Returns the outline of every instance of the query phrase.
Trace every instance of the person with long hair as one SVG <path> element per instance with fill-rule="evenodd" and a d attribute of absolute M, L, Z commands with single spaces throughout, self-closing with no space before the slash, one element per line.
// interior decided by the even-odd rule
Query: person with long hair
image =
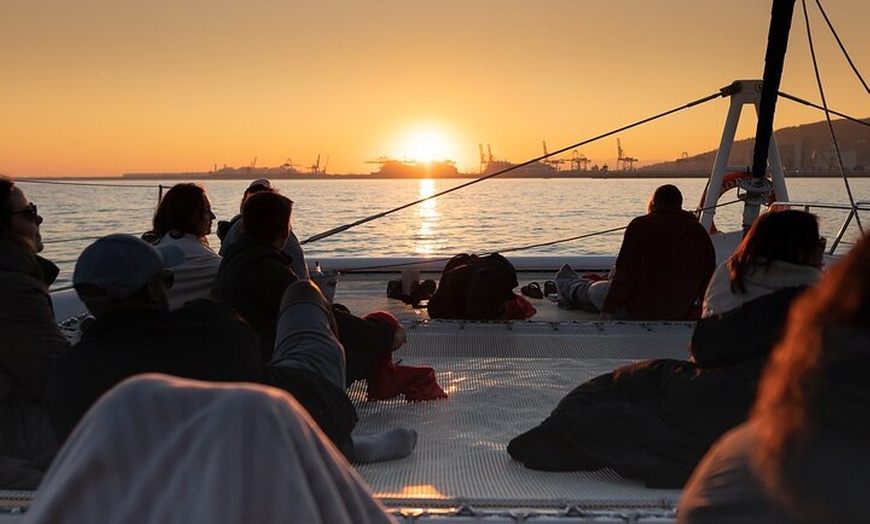
<path fill-rule="evenodd" d="M 727 263 L 719 273 L 726 284 L 711 282 L 711 287 L 722 285 L 732 307 L 697 321 L 689 347 L 689 360 L 660 359 L 634 363 L 588 381 L 571 391 L 542 423 L 513 439 L 506 449 L 511 456 L 533 470 L 596 470 L 607 466 L 626 477 L 642 479 L 648 487 L 681 488 L 709 447 L 725 432 L 746 420 L 755 397 L 757 382 L 769 354 L 780 337 L 791 301 L 818 278 L 822 246 L 816 217 L 803 211 L 766 213 L 757 219 L 732 258 L 753 269 L 744 271 L 743 292 L 731 290 Z M 792 262 L 796 266 L 806 266 L 794 270 L 796 278 L 773 278 L 782 262 Z M 747 276 L 770 271 L 763 293 Z M 709 292 L 707 303 L 715 303 Z"/>
<path fill-rule="evenodd" d="M 212 224 L 215 218 L 208 195 L 202 186 L 192 183 L 179 183 L 169 189 L 160 201 L 153 217 L 152 229 L 142 237 L 155 245 L 175 245 L 185 253 L 185 262 L 174 269 L 175 275 L 174 285 L 169 291 L 170 309 L 177 309 L 187 302 L 208 295 L 220 265 L 221 257 L 210 247 L 207 236 L 211 233 Z"/>
<path fill-rule="evenodd" d="M 818 222 L 815 216 L 805 211 L 788 209 L 762 214 L 753 226 L 753 234 L 746 236 L 734 254 L 715 271 L 705 295 L 702 316 L 707 317 L 733 309 L 743 303 L 785 287 L 810 284 L 818 279 L 823 260 L 823 251 L 827 240 L 819 235 Z"/>
<path fill-rule="evenodd" d="M 38 255 L 43 248 L 40 226 L 43 220 L 36 206 L 10 178 L 0 176 L 0 329 L 3 333 L 0 345 L 0 467 L 0 489 L 34 489 L 56 451 L 57 444 L 44 411 L 44 390 L 53 361 L 70 346 L 55 321 L 48 289 L 60 272 L 56 265 Z"/>
<path fill-rule="evenodd" d="M 759 388 L 759 393 L 748 422 L 727 433 L 710 451 L 695 471 L 683 494 L 678 514 L 680 523 L 735 522 L 870 522 L 870 507 L 866 503 L 866 495 L 870 489 L 870 389 L 866 376 L 870 358 L 870 238 L 865 236 L 859 240 L 851 252 L 824 275 L 820 283 L 797 300 L 790 311 L 785 335 L 773 352 Z"/>

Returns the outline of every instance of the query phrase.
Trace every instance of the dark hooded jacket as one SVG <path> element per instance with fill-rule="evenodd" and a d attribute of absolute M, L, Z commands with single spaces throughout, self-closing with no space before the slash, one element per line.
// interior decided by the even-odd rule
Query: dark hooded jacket
<path fill-rule="evenodd" d="M 271 245 L 244 232 L 228 249 L 222 262 L 212 290 L 212 296 L 229 304 L 254 327 L 260 337 L 261 357 L 265 363 L 271 361 L 274 348 L 281 299 L 287 286 L 298 279 L 290 267 L 290 261 L 285 254 Z M 335 305 L 333 309 L 338 330 L 338 337 L 345 351 L 348 384 L 366 377 L 369 369 L 379 356 L 391 350 L 395 328 L 387 323 L 357 317 L 341 306 Z"/>
<path fill-rule="evenodd" d="M 69 343 L 59 329 L 54 317 L 48 287 L 57 277 L 58 269 L 53 263 L 8 242 L 0 241 L 0 330 L 3 334 L 0 340 L 0 489 L 34 489 L 57 449 L 56 440 L 47 420 L 43 406 L 44 390 L 53 361 L 69 347 Z"/>

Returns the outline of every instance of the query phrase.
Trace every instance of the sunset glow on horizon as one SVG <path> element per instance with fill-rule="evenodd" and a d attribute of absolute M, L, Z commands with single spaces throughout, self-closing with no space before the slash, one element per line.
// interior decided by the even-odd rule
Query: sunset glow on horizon
<path fill-rule="evenodd" d="M 761 78 L 771 1 L 735 0 L 726 4 L 683 0 L 662 3 L 628 0 L 616 4 L 550 0 L 537 3 L 514 0 L 373 1 L 362 3 L 341 0 L 325 3 L 170 1 L 135 3 L 108 1 L 13 0 L 1 3 L 0 60 L 0 172 L 15 177 L 50 176 L 117 176 L 125 173 L 205 172 L 226 166 L 276 167 L 291 161 L 303 171 L 328 158 L 328 174 L 369 173 L 372 160 L 390 158 L 402 161 L 453 161 L 460 172 L 478 172 L 481 146 L 501 160 L 521 162 L 541 155 L 543 141 L 551 152 L 719 91 L 734 80 Z M 719 99 L 619 135 L 623 148 L 643 166 L 716 149 L 729 104 Z M 813 2 L 808 6 L 826 97 L 832 109 L 860 118 L 870 117 L 868 94 L 850 68 Z M 870 38 L 864 26 L 870 17 L 870 1 L 844 0 L 823 5 L 857 68 L 870 78 Z M 795 9 L 781 90 L 819 104 L 800 1 Z M 822 112 L 781 100 L 774 125 L 779 128 L 825 120 Z M 616 165 L 616 136 L 580 148 L 592 165 Z M 739 127 L 738 138 L 754 135 L 755 115 L 747 111 Z"/>
<path fill-rule="evenodd" d="M 400 160 L 407 160 L 415 162 L 427 162 L 452 160 L 458 157 L 459 152 L 455 144 L 455 140 L 447 131 L 434 127 L 423 126 L 403 133 L 400 138 L 400 142 L 396 150 L 395 157 Z"/>

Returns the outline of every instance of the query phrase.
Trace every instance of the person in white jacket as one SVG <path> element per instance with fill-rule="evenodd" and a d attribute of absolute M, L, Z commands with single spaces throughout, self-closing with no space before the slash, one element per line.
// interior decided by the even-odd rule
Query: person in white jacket
<path fill-rule="evenodd" d="M 192 183 L 179 183 L 169 189 L 159 203 L 153 218 L 152 230 L 143 235 L 144 239 L 157 246 L 173 245 L 184 251 L 185 259 L 181 265 L 174 267 L 174 281 L 169 293 L 170 310 L 175 310 L 192 300 L 206 297 L 209 293 L 221 262 L 221 258 L 209 245 L 207 237 L 211 232 L 213 222 L 216 218 L 211 208 L 211 203 L 205 190 L 202 186 Z"/>
<path fill-rule="evenodd" d="M 787 287 L 813 284 L 820 278 L 826 239 L 819 235 L 818 217 L 810 213 L 798 210 L 783 210 L 762 214 L 756 221 L 753 235 L 747 235 L 734 254 L 728 260 L 717 267 L 710 281 L 703 300 L 702 319 L 730 311 L 749 301 Z"/>

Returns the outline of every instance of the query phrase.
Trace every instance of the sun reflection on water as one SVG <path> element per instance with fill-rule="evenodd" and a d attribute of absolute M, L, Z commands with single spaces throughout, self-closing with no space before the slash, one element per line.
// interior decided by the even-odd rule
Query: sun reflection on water
<path fill-rule="evenodd" d="M 430 256 L 437 252 L 438 245 L 437 236 L 437 226 L 440 216 L 437 210 L 437 199 L 432 199 L 424 202 L 417 206 L 417 215 L 419 219 L 419 226 L 416 232 L 416 239 L 415 254 L 423 256 Z M 435 181 L 431 179 L 420 179 L 419 184 L 418 196 L 421 199 L 428 197 L 436 193 L 436 188 Z"/>

